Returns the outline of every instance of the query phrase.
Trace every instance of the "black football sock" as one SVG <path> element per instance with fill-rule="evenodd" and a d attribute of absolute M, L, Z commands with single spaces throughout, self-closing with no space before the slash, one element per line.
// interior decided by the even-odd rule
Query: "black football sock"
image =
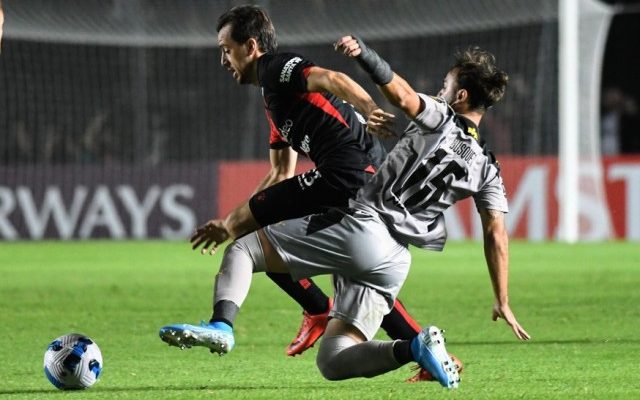
<path fill-rule="evenodd" d="M 310 279 L 304 279 L 300 281 L 294 281 L 290 274 L 278 273 L 271 273 L 267 272 L 266 275 L 273 281 L 292 298 L 310 315 L 315 315 L 325 313 L 328 309 L 329 299 L 315 283 Z"/>
<path fill-rule="evenodd" d="M 390 338 L 407 340 L 412 339 L 421 331 L 421 327 L 408 313 L 400 301 L 396 300 L 393 308 L 390 313 L 385 316 L 381 324 L 382 330 L 383 328 Z"/>
<path fill-rule="evenodd" d="M 232 327 L 238 313 L 239 308 L 234 302 L 227 300 L 220 300 L 214 305 L 214 309 L 212 317 L 209 322 L 211 323 L 220 321 L 225 323 Z"/>
<path fill-rule="evenodd" d="M 411 340 L 398 340 L 393 343 L 393 355 L 397 362 L 403 365 L 408 363 L 414 361 L 414 357 L 411 351 Z"/>

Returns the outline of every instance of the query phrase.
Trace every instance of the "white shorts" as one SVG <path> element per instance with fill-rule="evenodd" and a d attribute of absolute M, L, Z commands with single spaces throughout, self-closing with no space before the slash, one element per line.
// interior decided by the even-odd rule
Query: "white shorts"
<path fill-rule="evenodd" d="M 344 212 L 336 209 L 326 213 L 282 222 L 266 227 L 264 231 L 271 243 L 288 266 L 291 274 L 295 280 L 325 274 L 333 274 L 335 291 L 334 304 L 329 316 L 339 318 L 355 326 L 370 340 L 376 333 L 384 316 L 389 313 L 409 271 L 411 257 L 407 247 L 397 242 L 389 233 L 385 225 L 377 216 L 361 211 Z"/>

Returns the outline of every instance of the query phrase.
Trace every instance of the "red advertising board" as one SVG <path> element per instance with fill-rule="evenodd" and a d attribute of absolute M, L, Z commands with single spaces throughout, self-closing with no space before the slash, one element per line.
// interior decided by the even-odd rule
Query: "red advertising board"
<path fill-rule="evenodd" d="M 158 167 L 114 166 L 25 166 L 0 168 L 0 240 L 41 239 L 84 239 L 95 238 L 140 239 L 150 238 L 183 239 L 188 238 L 197 225 L 215 217 L 223 217 L 235 207 L 248 199 L 257 185 L 269 170 L 269 162 L 190 163 Z M 581 187 L 578 206 L 581 240 L 623 239 L 640 241 L 640 157 L 606 158 L 598 168 L 580 167 Z M 532 158 L 504 157 L 500 160 L 510 208 L 506 221 L 511 237 L 532 240 L 553 240 L 556 236 L 558 221 L 558 186 L 557 160 L 553 158 Z M 473 202 L 467 199 L 446 212 L 449 239 L 481 238 L 481 227 Z M 296 172 L 302 172 L 314 166 L 308 162 L 300 162 Z M 595 186 L 593 177 L 605 184 Z"/>
<path fill-rule="evenodd" d="M 589 177 L 597 176 L 599 168 L 581 167 L 581 190 L 579 196 L 579 227 L 581 239 L 588 240 L 619 239 L 640 240 L 640 156 L 606 158 L 601 165 L 601 177 L 604 182 L 601 192 Z M 500 161 L 503 177 L 509 198 L 510 212 L 507 218 L 507 226 L 512 237 L 533 240 L 553 240 L 556 236 L 558 221 L 558 172 L 557 159 L 553 157 L 501 157 Z M 219 164 L 218 216 L 224 216 L 235 206 L 249 197 L 256 186 L 269 170 L 269 162 L 227 162 Z M 446 212 L 449 237 L 455 239 L 480 238 L 481 228 L 472 200 L 465 200 Z M 311 163 L 304 163 L 297 168 L 301 172 L 312 167 Z"/>

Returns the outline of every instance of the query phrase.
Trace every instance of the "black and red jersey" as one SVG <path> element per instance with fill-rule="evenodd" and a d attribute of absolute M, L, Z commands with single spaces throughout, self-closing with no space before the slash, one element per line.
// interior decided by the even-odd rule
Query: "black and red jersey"
<path fill-rule="evenodd" d="M 320 171 L 326 174 L 338 170 L 338 181 L 343 181 L 344 172 L 349 170 L 364 171 L 377 170 L 387 153 L 379 140 L 366 133 L 366 123 L 363 117 L 350 105 L 330 93 L 307 92 L 307 77 L 310 69 L 314 64 L 300 55 L 292 53 L 279 54 L 266 54 L 259 58 L 257 73 L 263 96 L 267 118 L 271 127 L 270 148 L 275 149 L 291 146 L 296 152 L 305 155 L 313 161 Z M 330 181 L 342 185 L 353 186 L 348 182 L 339 182 L 327 176 Z"/>

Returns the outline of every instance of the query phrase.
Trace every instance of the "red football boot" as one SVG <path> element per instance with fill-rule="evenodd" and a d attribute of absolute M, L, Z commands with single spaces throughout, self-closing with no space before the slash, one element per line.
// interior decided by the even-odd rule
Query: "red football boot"
<path fill-rule="evenodd" d="M 302 353 L 314 345 L 317 340 L 323 335 L 327 325 L 329 312 L 333 305 L 333 301 L 330 297 L 329 302 L 329 307 L 325 313 L 315 315 L 311 315 L 304 311 L 302 324 L 296 336 L 286 349 L 286 354 L 289 356 L 294 356 Z"/>

